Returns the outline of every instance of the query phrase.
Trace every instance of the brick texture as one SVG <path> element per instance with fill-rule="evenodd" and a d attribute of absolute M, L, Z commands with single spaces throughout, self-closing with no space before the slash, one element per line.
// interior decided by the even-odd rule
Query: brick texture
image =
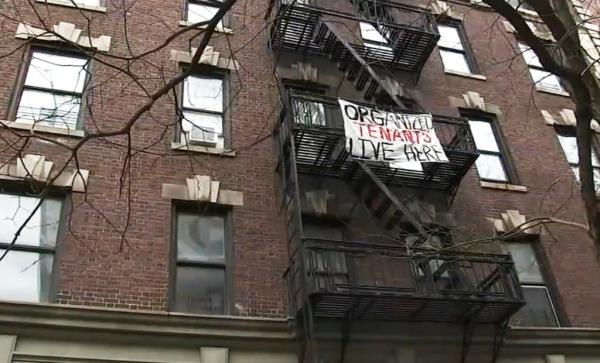
<path fill-rule="evenodd" d="M 229 76 L 234 96 L 228 115 L 231 128 L 231 145 L 238 153 L 233 158 L 169 151 L 175 117 L 172 94 L 159 100 L 151 110 L 140 118 L 133 131 L 132 144 L 139 150 L 124 168 L 126 137 L 90 140 L 78 154 L 81 167 L 90 170 L 89 190 L 86 196 L 74 194 L 70 203 L 70 223 L 60 242 L 56 261 L 58 268 L 57 303 L 149 310 L 167 310 L 172 243 L 172 201 L 159 196 L 162 183 L 183 184 L 186 177 L 196 174 L 209 175 L 222 183 L 222 188 L 243 191 L 245 206 L 233 208 L 234 274 L 235 315 L 281 317 L 287 314 L 286 299 L 287 293 L 283 277 L 287 264 L 284 219 L 280 213 L 280 188 L 272 139 L 263 137 L 269 133 L 278 114 L 276 81 L 273 72 L 275 58 L 268 45 L 264 16 L 267 0 L 240 1 L 233 10 L 232 25 L 235 34 L 228 39 L 242 68 Z M 460 97 L 468 91 L 478 92 L 487 102 L 499 105 L 503 114 L 499 121 L 522 186 L 529 188 L 527 193 L 482 189 L 474 168 L 464 178 L 452 209 L 462 227 L 477 234 L 492 233 L 486 217 L 496 217 L 506 209 L 516 209 L 529 217 L 544 216 L 561 206 L 557 217 L 584 223 L 585 217 L 574 180 L 553 128 L 544 124 L 539 110 L 558 111 L 572 106 L 568 98 L 534 91 L 524 60 L 515 54 L 516 40 L 491 11 L 471 10 L 465 18 L 464 26 L 484 81 L 445 74 L 438 52 L 434 51 L 422 72 L 418 85 L 404 82 L 425 109 L 434 113 L 458 115 L 458 110 L 450 108 L 448 96 Z M 567 324 L 575 326 L 600 326 L 600 269 L 591 240 L 582 231 L 562 225 L 551 225 L 541 235 L 544 266 L 556 287 L 558 304 Z M 122 2 L 109 0 L 107 13 L 98 13 L 42 4 L 34 5 L 48 24 L 68 21 L 86 30 L 86 16 L 90 19 L 94 35 L 112 36 L 111 56 L 127 56 L 130 48 L 135 54 L 159 46 L 170 33 L 177 30 L 183 7 L 182 1 L 151 0 L 128 2 L 128 39 L 124 35 Z M 101 60 L 119 63 L 116 59 L 101 55 L 99 60 L 93 62 L 93 90 L 86 97 L 92 111 L 84 120 L 84 128 L 91 131 L 120 129 L 145 100 L 142 90 L 126 76 L 103 64 Z M 10 54 L 0 59 L 0 116 L 10 119 L 9 108 L 26 48 L 25 41 L 15 39 L 16 22 L 5 19 L 2 23 L 0 55 Z M 131 70 L 151 92 L 160 87 L 163 79 L 174 75 L 180 66 L 170 59 L 170 49 L 187 50 L 187 35 L 163 49 L 131 64 Z M 28 153 L 43 153 L 56 163 L 65 162 L 69 152 L 46 141 L 34 139 L 23 150 Z M 38 24 L 26 0 L 9 0 L 2 5 L 8 12 L 15 3 L 20 11 L 14 15 Z M 225 56 L 231 57 L 225 36 L 218 36 L 210 43 Z M 4 151 L 14 138 L 9 131 L 4 131 L 0 146 Z M 127 242 L 122 240 L 121 231 L 126 227 Z M 466 11 L 466 6 L 453 5 L 457 10 Z M 3 160 L 13 155 L 5 152 Z M 122 169 L 126 177 L 121 183 Z"/>

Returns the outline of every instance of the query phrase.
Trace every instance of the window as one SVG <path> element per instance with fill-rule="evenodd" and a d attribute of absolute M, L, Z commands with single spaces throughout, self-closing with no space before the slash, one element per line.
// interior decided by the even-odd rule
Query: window
<path fill-rule="evenodd" d="M 557 135 L 561 146 L 571 167 L 577 181 L 579 184 L 579 161 L 578 148 L 574 131 L 573 132 L 558 130 Z M 600 159 L 592 146 L 592 165 L 593 169 L 596 194 L 600 195 Z"/>
<path fill-rule="evenodd" d="M 183 84 L 183 91 L 182 110 L 183 117 L 181 127 L 182 130 L 181 137 L 181 143 L 200 144 L 207 145 L 220 148 L 224 147 L 224 81 L 223 77 L 199 76 L 188 76 Z"/>
<path fill-rule="evenodd" d="M 560 80 L 557 76 L 544 70 L 536 54 L 526 45 L 522 43 L 519 43 L 519 47 L 523 55 L 525 61 L 528 66 L 529 72 L 537 89 L 538 88 L 554 91 L 565 92 Z"/>
<path fill-rule="evenodd" d="M 38 198 L 21 195 L 0 193 L 0 245 L 0 256 L 4 255 L 20 227 L 26 223 L 14 245 L 10 249 L 0 264 L 0 299 L 5 300 L 31 302 L 49 302 L 52 298 L 51 290 L 53 265 L 55 249 L 58 237 L 62 202 L 58 199 L 47 198 L 42 201 Z"/>
<path fill-rule="evenodd" d="M 507 0 L 507 1 L 512 7 L 516 9 L 521 10 L 535 11 L 532 6 L 525 2 L 525 0 Z"/>
<path fill-rule="evenodd" d="M 558 326 L 558 319 L 550 293 L 538 263 L 533 244 L 525 242 L 508 242 L 503 244 L 505 250 L 511 254 L 515 264 L 520 282 L 522 287 L 526 305 L 511 318 L 512 325 L 533 326 L 549 326 L 553 327 Z"/>
<path fill-rule="evenodd" d="M 313 96 L 318 97 L 318 94 L 324 93 L 320 90 L 316 89 L 309 89 L 291 86 L 288 89 L 288 93 L 292 93 L 292 104 L 295 122 L 301 124 L 308 126 L 326 126 L 327 122 L 324 103 L 318 102 L 318 99 L 312 100 Z"/>
<path fill-rule="evenodd" d="M 478 120 L 470 119 L 469 124 L 477 148 L 480 154 L 476 161 L 476 165 L 478 173 L 481 179 L 486 181 L 503 182 L 509 182 L 509 175 L 507 169 L 507 163 L 506 158 L 502 151 L 496 131 L 496 125 L 491 121 L 482 119 Z"/>
<path fill-rule="evenodd" d="M 209 314 L 227 314 L 227 280 L 228 241 L 226 213 L 215 212 L 208 209 L 200 211 L 179 208 L 176 213 L 176 264 L 173 307 L 175 311 L 192 313 Z"/>
<path fill-rule="evenodd" d="M 445 71 L 452 71 L 469 74 L 473 72 L 473 68 L 468 54 L 460 27 L 458 24 L 450 24 L 446 25 L 438 25 L 438 30 L 440 34 L 440 40 L 438 41 L 438 45 Z"/>
<path fill-rule="evenodd" d="M 381 32 L 373 24 L 366 22 L 359 22 L 360 28 L 361 36 L 366 46 L 375 49 L 390 51 L 392 50 L 389 46 L 387 41 Z"/>
<path fill-rule="evenodd" d="M 221 0 L 189 0 L 187 3 L 187 13 L 186 20 L 190 23 L 197 23 L 209 21 L 215 16 L 219 9 Z M 221 21 L 217 24 L 217 29 L 223 29 L 223 22 Z"/>
<path fill-rule="evenodd" d="M 17 110 L 16 122 L 36 123 L 57 128 L 76 129 L 80 126 L 78 121 L 82 100 L 82 95 L 86 82 L 88 59 L 80 56 L 49 50 L 34 50 L 31 55 Z"/>

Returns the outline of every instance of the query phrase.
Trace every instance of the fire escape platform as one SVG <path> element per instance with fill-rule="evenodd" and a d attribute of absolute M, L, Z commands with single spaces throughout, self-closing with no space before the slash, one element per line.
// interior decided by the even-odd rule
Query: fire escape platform
<path fill-rule="evenodd" d="M 411 72 L 420 72 L 435 47 L 439 37 L 433 16 L 421 9 L 404 6 L 400 10 L 406 13 L 416 14 L 418 21 L 411 21 L 405 25 L 399 19 L 393 23 L 389 21 L 380 22 L 376 24 L 390 39 L 389 46 L 376 46 L 363 44 L 359 35 L 345 39 L 362 58 L 370 64 Z M 351 15 L 316 7 L 296 3 L 287 5 L 285 0 L 275 0 L 272 19 L 277 19 L 270 31 L 271 45 L 274 49 L 280 49 L 304 54 L 323 55 L 330 51 L 324 48 L 332 46 L 331 35 L 326 24 L 330 26 L 336 26 L 340 23 L 354 22 L 358 29 L 358 22 L 366 21 Z M 348 56 L 344 54 L 336 54 L 337 59 L 343 59 Z M 348 28 L 342 24 L 341 28 Z"/>
<path fill-rule="evenodd" d="M 437 254 L 430 251 L 408 255 L 404 247 L 322 240 L 305 240 L 307 282 L 306 293 L 314 315 L 318 317 L 340 319 L 363 319 L 454 323 L 475 320 L 479 323 L 501 323 L 524 305 L 522 295 L 515 268 L 510 256 L 467 253 L 447 253 Z M 305 308 L 300 304 L 299 309 Z"/>
<path fill-rule="evenodd" d="M 364 172 L 345 149 L 346 140 L 341 113 L 336 99 L 322 96 L 290 94 L 290 110 L 285 121 L 290 123 L 293 134 L 296 157 L 296 166 L 298 173 L 328 176 L 351 180 L 359 180 L 364 177 Z M 384 183 L 390 185 L 399 185 L 442 190 L 450 190 L 458 185 L 463 177 L 476 160 L 478 154 L 466 119 L 446 116 L 433 115 L 436 134 L 449 160 L 449 163 L 422 163 L 423 171 L 392 168 L 385 163 L 369 162 L 369 166 Z M 397 112 L 411 112 L 403 110 L 393 110 Z M 319 124 L 314 124 L 314 120 L 319 120 Z"/>

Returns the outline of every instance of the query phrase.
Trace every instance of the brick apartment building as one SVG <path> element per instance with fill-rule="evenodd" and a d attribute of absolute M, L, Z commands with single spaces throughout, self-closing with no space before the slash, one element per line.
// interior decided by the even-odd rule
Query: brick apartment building
<path fill-rule="evenodd" d="M 193 29 L 166 43 L 168 36 L 213 16 L 218 10 L 211 1 L 9 0 L 1 2 L 0 115 L 3 119 L 0 140 L 0 253 L 10 249 L 0 264 L 0 362 L 173 362 L 232 363 L 319 362 L 479 362 L 600 363 L 600 268 L 592 242 L 583 230 L 558 223 L 520 231 L 519 224 L 549 215 L 577 223 L 586 223 L 575 174 L 578 162 L 573 130 L 573 106 L 560 80 L 544 70 L 508 24 L 482 3 L 466 1 L 278 0 L 239 0 L 218 25 L 198 65 L 190 64 L 202 30 Z M 345 137 L 338 98 L 369 107 L 408 114 L 432 113 L 435 131 L 450 162 L 420 164 L 423 168 L 391 168 L 382 163 L 358 162 L 344 151 Z M 172 92 L 165 93 L 124 135 L 89 137 L 122 129 L 163 83 L 190 67 L 192 73 Z M 522 12 L 543 39 L 549 38 L 535 13 L 523 6 Z M 73 160 L 71 147 L 86 139 Z M 600 179 L 600 159 L 594 163 Z M 590 38 L 600 38 L 591 28 Z"/>

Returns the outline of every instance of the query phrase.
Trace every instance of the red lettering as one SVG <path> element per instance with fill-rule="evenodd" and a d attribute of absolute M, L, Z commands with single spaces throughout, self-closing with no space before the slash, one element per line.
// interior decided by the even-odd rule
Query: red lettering
<path fill-rule="evenodd" d="M 407 130 L 403 130 L 402 133 L 404 137 L 404 139 L 412 144 L 414 144 L 414 141 L 413 136 L 411 131 Z"/>
<path fill-rule="evenodd" d="M 368 124 L 367 127 L 368 133 L 370 138 L 376 138 L 376 132 L 375 125 L 371 124 Z"/>
<path fill-rule="evenodd" d="M 380 133 L 380 137 L 381 139 L 385 139 L 387 141 L 391 141 L 391 130 L 388 128 L 383 127 L 379 127 Z"/>
<path fill-rule="evenodd" d="M 398 140 L 403 141 L 402 135 L 401 134 L 398 129 L 394 129 L 393 132 L 393 142 L 396 142 Z"/>

